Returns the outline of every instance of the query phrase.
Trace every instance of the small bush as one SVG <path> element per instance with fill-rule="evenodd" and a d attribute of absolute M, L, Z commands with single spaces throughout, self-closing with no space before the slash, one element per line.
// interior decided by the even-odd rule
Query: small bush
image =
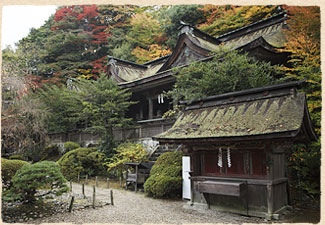
<path fill-rule="evenodd" d="M 13 155 L 8 158 L 11 160 L 23 160 L 24 162 L 24 157 L 20 155 Z"/>
<path fill-rule="evenodd" d="M 10 160 L 2 158 L 1 159 L 1 170 L 2 180 L 3 184 L 7 187 L 10 187 L 11 185 L 11 180 L 18 170 L 24 165 L 29 164 L 28 162 L 20 160 Z"/>
<path fill-rule="evenodd" d="M 69 190 L 68 186 L 65 183 L 67 182 L 60 171 L 59 167 L 55 162 L 49 161 L 43 161 L 33 164 L 26 164 L 20 168 L 12 179 L 12 186 L 9 190 L 4 193 L 4 200 L 7 201 L 13 200 L 15 201 L 19 200 L 25 203 L 33 203 L 38 200 L 41 201 L 46 197 L 49 198 L 53 197 L 53 195 L 58 196 Z"/>
<path fill-rule="evenodd" d="M 65 142 L 64 145 L 64 153 L 66 153 L 70 151 L 81 147 L 80 146 L 78 143 L 72 142 Z"/>
<path fill-rule="evenodd" d="M 106 170 L 103 164 L 105 159 L 105 154 L 97 152 L 95 148 L 77 148 L 65 154 L 59 159 L 57 163 L 59 164 L 62 173 L 66 179 L 71 180 L 77 180 L 78 174 L 83 175 L 89 174 L 89 176 L 100 175 L 105 174 Z"/>
<path fill-rule="evenodd" d="M 161 174 L 157 174 L 150 176 L 147 180 L 145 184 L 145 191 L 151 196 L 157 197 L 160 198 L 164 198 L 180 196 L 182 189 L 182 177 L 174 177 Z"/>
<path fill-rule="evenodd" d="M 168 152 L 161 155 L 157 160 L 150 172 L 150 177 L 146 181 L 144 185 L 144 189 L 146 193 L 150 196 L 161 198 L 167 198 L 180 197 L 182 190 L 182 176 L 181 178 L 182 170 L 182 153 L 178 152 Z"/>
<path fill-rule="evenodd" d="M 43 161 L 45 160 L 50 161 L 57 161 L 60 157 L 61 155 L 59 146 L 55 145 L 49 145 L 43 149 L 39 154 L 40 154 L 40 160 Z"/>
<path fill-rule="evenodd" d="M 148 154 L 145 150 L 141 144 L 126 143 L 122 143 L 115 149 L 114 150 L 116 153 L 106 164 L 108 168 L 108 172 L 112 173 L 113 175 L 122 176 L 122 174 L 125 170 L 124 165 L 124 163 L 129 162 L 142 162 L 146 160 L 148 155 Z"/>

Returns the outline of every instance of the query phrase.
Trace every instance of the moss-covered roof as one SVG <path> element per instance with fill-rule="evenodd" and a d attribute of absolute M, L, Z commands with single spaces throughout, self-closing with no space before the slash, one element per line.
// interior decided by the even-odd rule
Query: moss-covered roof
<path fill-rule="evenodd" d="M 124 60 L 121 64 L 117 63 L 115 66 L 117 67 L 116 72 L 116 76 L 122 78 L 121 85 L 123 85 L 140 80 L 145 78 L 152 77 L 171 68 L 184 54 L 188 58 L 184 60 L 183 64 L 191 61 L 204 59 L 210 51 L 215 51 L 220 47 L 219 44 L 223 43 L 223 45 L 228 46 L 232 49 L 238 49 L 262 38 L 271 49 L 283 46 L 285 39 L 283 31 L 285 17 L 283 13 L 278 15 L 270 18 L 239 29 L 215 38 L 189 25 L 185 25 L 181 30 L 175 49 L 172 54 L 160 58 L 143 64 L 144 65 L 134 65 L 131 63 L 127 64 Z M 189 47 L 199 55 L 195 57 L 186 53 L 182 54 Z"/>
<path fill-rule="evenodd" d="M 279 97 L 275 97 L 228 104 L 204 108 L 194 109 L 185 111 L 180 115 L 171 129 L 155 137 L 157 139 L 173 140 L 182 139 L 221 138 L 227 138 L 245 136 L 251 136 L 280 133 L 299 130 L 302 125 L 304 115 L 305 103 L 305 93 L 298 93 L 295 95 L 287 95 Z"/>
<path fill-rule="evenodd" d="M 261 37 L 262 37 L 270 44 L 275 47 L 283 47 L 283 45 L 285 41 L 285 39 L 283 31 L 283 23 L 279 23 L 256 31 L 228 41 L 224 42 L 225 46 L 229 46 L 234 49 L 240 48 L 241 47 Z"/>

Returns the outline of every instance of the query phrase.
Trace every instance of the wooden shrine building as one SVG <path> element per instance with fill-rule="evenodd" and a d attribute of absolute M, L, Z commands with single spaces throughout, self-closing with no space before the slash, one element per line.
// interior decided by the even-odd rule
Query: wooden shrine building
<path fill-rule="evenodd" d="M 162 144 L 168 143 L 181 144 L 183 151 L 189 155 L 191 160 L 191 170 L 190 174 L 192 195 L 191 200 L 193 205 L 206 205 L 210 208 L 214 208 L 246 215 L 270 218 L 288 206 L 288 181 L 286 169 L 286 151 L 296 142 L 307 142 L 316 140 L 316 136 L 312 128 L 305 94 L 297 91 L 297 87 L 303 82 L 291 82 L 264 87 L 223 94 L 209 97 L 204 100 L 187 105 L 184 111 L 178 118 L 172 128 L 154 138 Z"/>
<path fill-rule="evenodd" d="M 134 126 L 130 128 L 114 128 L 114 138 L 119 141 L 128 139 L 141 140 L 146 140 L 145 144 L 154 149 L 158 142 L 152 141 L 151 137 L 161 133 L 171 128 L 175 120 L 171 119 L 165 119 L 162 117 L 165 112 L 174 107 L 171 100 L 162 94 L 165 92 L 172 89 L 175 82 L 175 78 L 171 70 L 176 67 L 184 67 L 195 61 L 206 61 L 212 58 L 211 53 L 219 49 L 221 45 L 232 49 L 241 50 L 258 59 L 276 64 L 285 64 L 287 60 L 288 54 L 277 50 L 283 46 L 285 40 L 283 30 L 286 29 L 286 13 L 282 13 L 224 34 L 217 37 L 213 37 L 192 26 L 184 24 L 181 25 L 176 45 L 172 53 L 163 57 L 141 64 L 136 63 L 108 56 L 107 76 L 112 77 L 122 88 L 127 88 L 132 92 L 132 96 L 131 100 L 139 103 L 131 106 L 127 116 L 133 118 L 135 122 Z M 76 134 L 54 134 L 51 139 L 53 144 L 61 144 L 67 141 L 75 141 L 80 142 L 81 138 L 86 143 L 96 143 L 97 137 L 94 137 L 90 134 L 74 133 Z"/>
<path fill-rule="evenodd" d="M 175 82 L 175 78 L 172 72 L 172 68 L 186 66 L 195 61 L 204 61 L 212 59 L 211 52 L 218 50 L 222 45 L 231 49 L 243 50 L 255 58 L 276 64 L 283 64 L 287 61 L 288 54 L 279 52 L 276 50 L 284 44 L 284 34 L 286 15 L 284 12 L 277 15 L 241 28 L 217 37 L 213 37 L 190 25 L 182 24 L 179 34 L 177 42 L 172 54 L 141 64 L 131 62 L 108 56 L 107 76 L 111 77 L 118 82 L 121 87 L 128 88 L 132 93 L 132 100 L 138 102 L 130 108 L 128 116 L 134 119 L 137 124 L 133 129 L 117 129 L 113 132 L 117 140 L 128 139 L 133 139 L 150 138 L 169 129 L 173 124 L 175 120 L 166 120 L 161 117 L 168 110 L 173 108 L 172 101 L 163 95 L 164 92 L 172 89 Z"/>

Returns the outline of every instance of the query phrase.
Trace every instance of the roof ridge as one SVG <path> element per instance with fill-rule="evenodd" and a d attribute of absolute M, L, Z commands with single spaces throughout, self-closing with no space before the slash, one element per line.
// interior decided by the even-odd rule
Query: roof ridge
<path fill-rule="evenodd" d="M 200 102 L 205 102 L 218 99 L 222 99 L 232 97 L 241 96 L 256 93 L 280 89 L 293 87 L 297 87 L 301 85 L 306 81 L 304 80 L 300 80 L 298 81 L 293 81 L 276 84 L 253 88 L 237 91 L 229 92 L 211 96 L 209 96 L 203 99 L 196 100 L 192 102 L 186 101 L 180 101 L 180 104 L 193 105 L 194 105 Z"/>
<path fill-rule="evenodd" d="M 109 61 L 110 60 L 112 59 L 115 60 L 120 61 L 124 63 L 130 64 L 134 66 L 138 66 L 143 68 L 147 68 L 147 66 L 145 65 L 136 63 L 131 61 L 125 60 L 111 56 L 108 55 L 107 57 Z"/>
<path fill-rule="evenodd" d="M 277 17 L 283 16 L 283 18 L 286 18 L 287 15 L 286 12 L 281 12 L 277 14 L 262 20 L 260 20 L 256 22 L 250 24 L 243 27 L 241 27 L 232 31 L 226 33 L 218 36 L 214 38 L 218 39 L 223 38 L 227 36 L 235 33 L 246 29 L 257 25 L 273 19 Z"/>
<path fill-rule="evenodd" d="M 162 56 L 158 58 L 148 61 L 142 64 L 143 65 L 145 65 L 158 61 L 168 57 L 172 54 L 171 53 L 169 54 L 168 54 L 164 56 Z"/>

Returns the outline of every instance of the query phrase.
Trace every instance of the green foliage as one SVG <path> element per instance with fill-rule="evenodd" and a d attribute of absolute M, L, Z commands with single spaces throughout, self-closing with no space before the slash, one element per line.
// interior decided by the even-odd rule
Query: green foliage
<path fill-rule="evenodd" d="M 112 80 L 103 75 L 95 81 L 81 81 L 78 86 L 80 91 L 79 93 L 81 97 L 81 103 L 83 107 L 81 116 L 84 121 L 88 121 L 90 125 L 86 130 L 90 132 L 99 134 L 102 140 L 99 146 L 99 151 L 104 152 L 108 158 L 112 155 L 115 144 L 113 140 L 113 127 L 122 127 L 130 124 L 131 120 L 132 119 L 126 118 L 126 112 L 130 105 L 135 103 L 130 101 L 131 92 L 126 89 L 122 89 Z"/>
<path fill-rule="evenodd" d="M 60 167 L 62 173 L 66 179 L 71 180 L 76 180 L 79 173 L 81 176 L 87 174 L 90 176 L 100 175 L 104 174 L 106 169 L 103 164 L 105 160 L 105 155 L 96 151 L 96 148 L 79 148 L 70 151 L 62 156 L 57 162 Z"/>
<path fill-rule="evenodd" d="M 178 196 L 178 197 L 181 195 L 182 179 L 181 177 L 175 177 L 164 175 L 155 174 L 155 175 L 150 176 L 146 181 L 146 182 L 144 186 L 145 188 L 145 192 L 146 192 L 151 196 L 157 197 L 160 198 L 172 198 Z"/>
<path fill-rule="evenodd" d="M 60 157 L 61 155 L 59 146 L 55 145 L 49 145 L 44 148 L 44 149 L 39 152 L 41 162 L 42 161 L 46 160 L 49 161 L 57 161 Z"/>
<path fill-rule="evenodd" d="M 11 186 L 11 180 L 16 173 L 23 165 L 28 164 L 29 164 L 28 162 L 20 160 L 10 160 L 3 158 L 1 158 L 1 173 L 3 185 L 8 186 L 6 187 Z"/>
<path fill-rule="evenodd" d="M 172 95 L 174 101 L 176 102 L 180 100 L 194 101 L 209 96 L 229 92 L 259 87 L 275 83 L 275 79 L 274 76 L 280 73 L 276 67 L 272 66 L 268 63 L 258 61 L 244 53 L 240 53 L 237 51 L 230 51 L 221 47 L 220 51 L 216 52 L 213 59 L 207 62 L 193 62 L 187 67 L 174 69 L 176 81 L 174 88 L 169 94 Z"/>
<path fill-rule="evenodd" d="M 65 142 L 64 145 L 64 152 L 66 153 L 70 151 L 81 147 L 80 146 L 78 143 L 72 142 Z"/>
<path fill-rule="evenodd" d="M 161 25 L 162 29 L 164 30 L 167 35 L 168 39 L 167 38 L 166 44 L 169 48 L 173 49 L 175 46 L 177 41 L 180 24 L 181 21 L 191 25 L 194 26 L 203 21 L 205 17 L 204 16 L 203 12 L 198 9 L 202 6 L 194 5 L 174 5 L 162 10 L 162 11 L 159 16 L 159 18 Z"/>
<path fill-rule="evenodd" d="M 261 5 L 247 6 L 243 6 L 225 5 L 223 6 L 207 4 L 203 8 L 199 9 L 204 13 L 205 17 L 205 21 L 198 26 L 201 30 L 213 36 L 218 36 L 237 29 L 242 27 L 267 18 L 279 13 L 280 11 L 277 5 L 271 5 L 259 6 Z"/>
<path fill-rule="evenodd" d="M 148 154 L 145 150 L 141 144 L 126 143 L 122 143 L 115 149 L 115 153 L 113 157 L 108 160 L 110 161 L 106 164 L 108 168 L 108 172 L 114 173 L 116 175 L 121 176 L 125 169 L 124 168 L 124 163 L 129 162 L 142 162 L 146 160 L 148 155 Z"/>
<path fill-rule="evenodd" d="M 291 53 L 288 67 L 281 68 L 286 72 L 286 76 L 294 80 L 306 80 L 306 85 L 304 86 L 304 90 L 307 94 L 308 107 L 314 127 L 318 135 L 320 135 L 321 122 L 322 96 L 321 91 L 322 75 L 321 71 L 320 44 L 320 8 L 316 6 L 308 7 L 297 7 L 289 6 L 287 7 L 290 19 L 288 22 L 289 29 L 285 31 L 287 40 L 284 50 Z"/>
<path fill-rule="evenodd" d="M 66 133 L 75 129 L 78 124 L 82 124 L 81 113 L 83 108 L 81 103 L 81 99 L 80 95 L 76 90 L 72 90 L 63 85 L 58 86 L 54 85 L 47 85 L 37 93 L 37 98 L 43 103 L 45 107 L 49 112 L 49 116 L 47 120 L 48 128 L 49 133 Z"/>
<path fill-rule="evenodd" d="M 113 148 L 115 147 L 112 130 L 115 127 L 121 127 L 126 125 L 132 120 L 126 118 L 125 114 L 128 108 L 133 102 L 129 101 L 131 93 L 126 89 L 122 89 L 112 80 L 103 75 L 95 81 L 93 80 L 74 80 L 69 87 L 49 85 L 39 92 L 38 95 L 41 100 L 49 111 L 49 117 L 48 121 L 49 131 L 55 133 L 72 131 L 78 128 L 88 132 L 99 134 L 101 138 L 101 142 L 99 146 L 99 150 L 109 156 L 113 153 Z"/>
<path fill-rule="evenodd" d="M 24 157 L 21 155 L 12 155 L 8 158 L 11 160 L 24 160 Z"/>
<path fill-rule="evenodd" d="M 170 165 L 177 166 L 181 166 L 182 164 L 182 153 L 180 152 L 167 152 L 158 157 L 157 161 L 156 161 L 154 166 L 172 166 Z"/>
<path fill-rule="evenodd" d="M 150 172 L 150 177 L 146 181 L 144 185 L 144 189 L 146 193 L 150 196 L 161 198 L 179 197 L 181 195 L 182 187 L 182 176 L 181 178 L 182 170 L 182 152 L 167 152 L 158 157 L 156 162 L 152 168 Z"/>
<path fill-rule="evenodd" d="M 58 196 L 69 190 L 68 186 L 66 185 L 66 181 L 59 169 L 58 165 L 54 162 L 44 161 L 33 164 L 27 164 L 20 168 L 12 179 L 13 186 L 4 194 L 4 200 L 8 201 L 13 200 L 18 200 L 27 203 L 33 203 L 38 200 L 41 201 L 46 197 Z"/>
<path fill-rule="evenodd" d="M 307 95 L 308 108 L 310 113 L 311 119 L 317 135 L 321 136 L 322 90 L 322 79 L 320 49 L 321 44 L 320 39 L 320 8 L 317 6 L 304 7 L 296 6 L 286 6 L 289 17 L 288 23 L 289 29 L 285 30 L 287 41 L 284 50 L 291 53 L 288 67 L 281 68 L 286 72 L 286 77 L 295 80 L 306 80 L 303 90 Z M 289 175 L 292 179 L 291 182 L 296 190 L 298 196 L 304 193 L 315 199 L 319 199 L 320 195 L 320 176 L 321 154 L 320 137 L 318 141 L 309 145 L 297 145 L 289 157 Z"/>
<path fill-rule="evenodd" d="M 291 184 L 295 190 L 296 194 L 299 195 L 303 193 L 315 199 L 320 198 L 320 168 L 321 164 L 320 160 L 321 156 L 320 149 L 320 141 L 307 145 L 302 144 L 300 145 L 295 145 L 288 157 L 288 163 L 289 173 Z"/>

